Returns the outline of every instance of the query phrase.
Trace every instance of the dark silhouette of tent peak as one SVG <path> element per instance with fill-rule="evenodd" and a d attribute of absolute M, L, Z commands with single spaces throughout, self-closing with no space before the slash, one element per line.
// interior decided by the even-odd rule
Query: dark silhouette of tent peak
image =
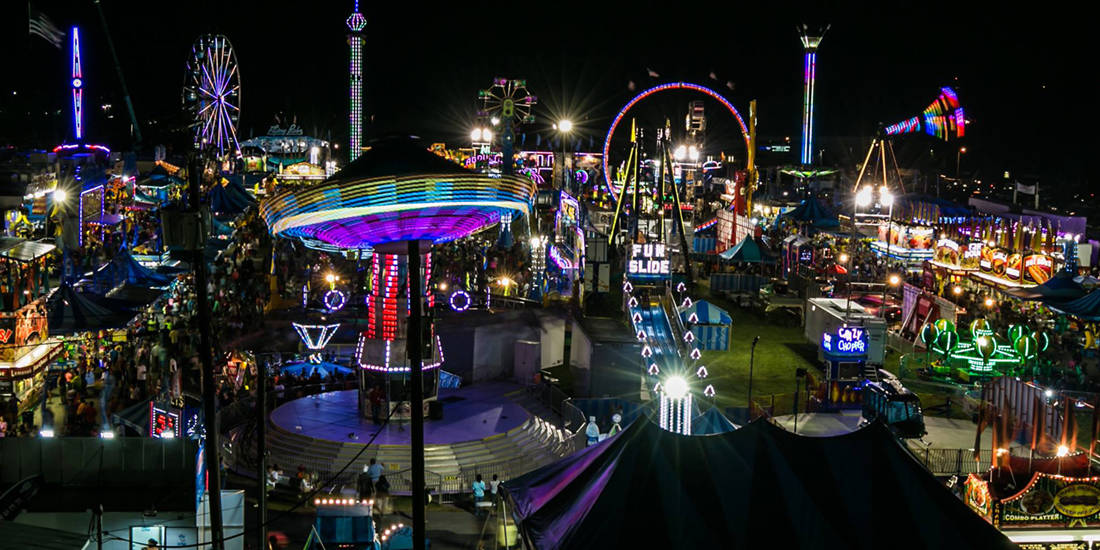
<path fill-rule="evenodd" d="M 212 212 L 222 214 L 240 214 L 256 203 L 255 199 L 248 193 L 238 179 L 228 179 L 219 184 L 215 184 L 209 192 L 210 206 Z"/>
<path fill-rule="evenodd" d="M 60 335 L 88 331 L 123 327 L 133 317 L 133 313 L 120 309 L 113 309 L 99 303 L 79 293 L 67 283 L 62 283 L 47 299 L 47 319 L 50 335 Z"/>
<path fill-rule="evenodd" d="M 760 419 L 734 431 L 704 436 L 686 436 L 663 430 L 644 415 L 617 435 L 573 455 L 502 484 L 529 548 L 541 550 L 627 548 L 969 548 L 996 549 L 1016 547 L 1001 533 L 970 509 L 909 454 L 884 425 L 877 423 L 837 437 L 800 437 Z"/>

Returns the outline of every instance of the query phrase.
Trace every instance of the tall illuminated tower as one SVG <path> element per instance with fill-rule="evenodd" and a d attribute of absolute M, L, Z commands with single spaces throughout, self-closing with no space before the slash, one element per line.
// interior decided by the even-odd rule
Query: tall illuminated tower
<path fill-rule="evenodd" d="M 363 108 L 363 48 L 365 41 L 364 30 L 367 23 L 365 18 L 359 11 L 359 1 L 355 0 L 354 12 L 345 20 L 349 31 L 348 41 L 350 49 L 349 72 L 349 162 L 355 160 L 360 156 L 362 144 Z"/>
<path fill-rule="evenodd" d="M 801 152 L 800 162 L 804 165 L 813 165 L 814 100 L 816 71 L 816 52 L 823 38 L 829 27 L 827 26 L 818 32 L 810 34 L 808 26 L 804 25 L 799 29 L 801 41 L 804 47 L 804 95 Z"/>
<path fill-rule="evenodd" d="M 83 83 L 81 66 L 78 28 L 74 26 L 71 32 L 71 82 L 73 105 L 74 127 L 74 133 L 75 139 L 78 143 L 83 139 L 82 108 Z"/>

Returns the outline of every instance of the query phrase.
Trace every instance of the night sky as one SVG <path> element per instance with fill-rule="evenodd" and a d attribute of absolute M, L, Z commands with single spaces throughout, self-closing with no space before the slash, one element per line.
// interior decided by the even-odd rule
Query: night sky
<path fill-rule="evenodd" d="M 955 85 L 970 119 L 963 169 L 991 179 L 1010 169 L 1015 175 L 1038 174 L 1046 181 L 1079 185 L 1090 181 L 1085 162 L 1095 148 L 1097 78 L 1092 61 L 1086 61 L 1085 17 L 1079 13 L 998 11 L 926 2 L 916 6 L 868 5 L 861 9 L 821 3 L 800 7 L 776 2 L 748 8 L 742 3 L 633 3 L 628 11 L 619 3 L 510 2 L 504 5 L 484 3 L 365 2 L 361 8 L 367 19 L 367 97 L 376 121 L 367 134 L 398 132 L 465 145 L 477 106 L 475 93 L 497 75 L 525 79 L 540 101 L 533 133 L 561 116 L 570 116 L 598 149 L 611 118 L 636 90 L 672 80 L 690 80 L 719 90 L 747 116 L 749 99 L 759 99 L 762 139 L 792 138 L 791 162 L 796 161 L 800 124 L 802 56 L 795 25 L 832 23 L 818 55 L 817 132 L 828 162 L 852 164 L 864 151 L 830 149 L 830 135 L 869 139 L 878 126 L 915 115 L 936 96 L 939 85 Z M 165 2 L 102 0 L 147 143 L 180 142 L 180 91 L 191 43 L 202 32 L 226 33 L 236 49 L 242 73 L 242 137 L 263 133 L 277 113 L 296 118 L 308 133 L 346 143 L 347 48 L 343 20 L 351 11 L 352 1 L 278 2 Z M 68 125 L 67 54 L 26 33 L 26 4 L 15 1 L 4 4 L 0 34 L 6 56 L 0 84 L 0 143 L 42 147 L 59 142 Z M 60 26 L 82 25 L 87 88 L 94 99 L 89 108 L 111 102 L 114 118 L 107 121 L 101 112 L 87 122 L 90 136 L 120 147 L 126 140 L 128 121 L 104 36 L 92 0 L 39 2 L 34 3 Z M 935 144 L 930 138 L 916 137 L 903 144 L 902 163 L 932 150 L 953 167 L 956 144 Z M 721 146 L 734 124 L 708 103 L 713 139 Z M 691 93 L 663 98 L 676 124 Z"/>

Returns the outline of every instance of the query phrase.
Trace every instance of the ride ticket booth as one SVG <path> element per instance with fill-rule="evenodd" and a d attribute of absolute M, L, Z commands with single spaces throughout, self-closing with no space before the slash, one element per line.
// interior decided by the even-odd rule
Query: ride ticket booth
<path fill-rule="evenodd" d="M 860 391 L 865 380 L 872 378 L 883 365 L 885 357 L 885 323 L 882 318 L 869 314 L 859 303 L 835 298 L 812 298 L 807 301 L 805 312 L 805 338 L 818 346 L 818 356 L 824 372 L 827 392 L 823 401 L 836 406 L 857 405 L 860 401 Z"/>

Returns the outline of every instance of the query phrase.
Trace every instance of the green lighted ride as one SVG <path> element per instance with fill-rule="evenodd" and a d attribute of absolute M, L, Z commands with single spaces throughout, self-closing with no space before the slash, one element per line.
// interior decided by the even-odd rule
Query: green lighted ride
<path fill-rule="evenodd" d="M 929 371 L 935 377 L 957 378 L 968 382 L 973 378 L 984 378 L 1020 374 L 1029 367 L 1039 354 L 1049 347 L 1049 336 L 1044 332 L 1033 333 L 1027 325 L 1011 325 L 1004 335 L 997 334 L 986 319 L 980 317 L 969 324 L 970 339 L 965 341 L 960 338 L 953 322 L 943 319 L 925 325 L 919 335 L 929 357 Z M 932 354 L 939 356 L 933 360 Z"/>

